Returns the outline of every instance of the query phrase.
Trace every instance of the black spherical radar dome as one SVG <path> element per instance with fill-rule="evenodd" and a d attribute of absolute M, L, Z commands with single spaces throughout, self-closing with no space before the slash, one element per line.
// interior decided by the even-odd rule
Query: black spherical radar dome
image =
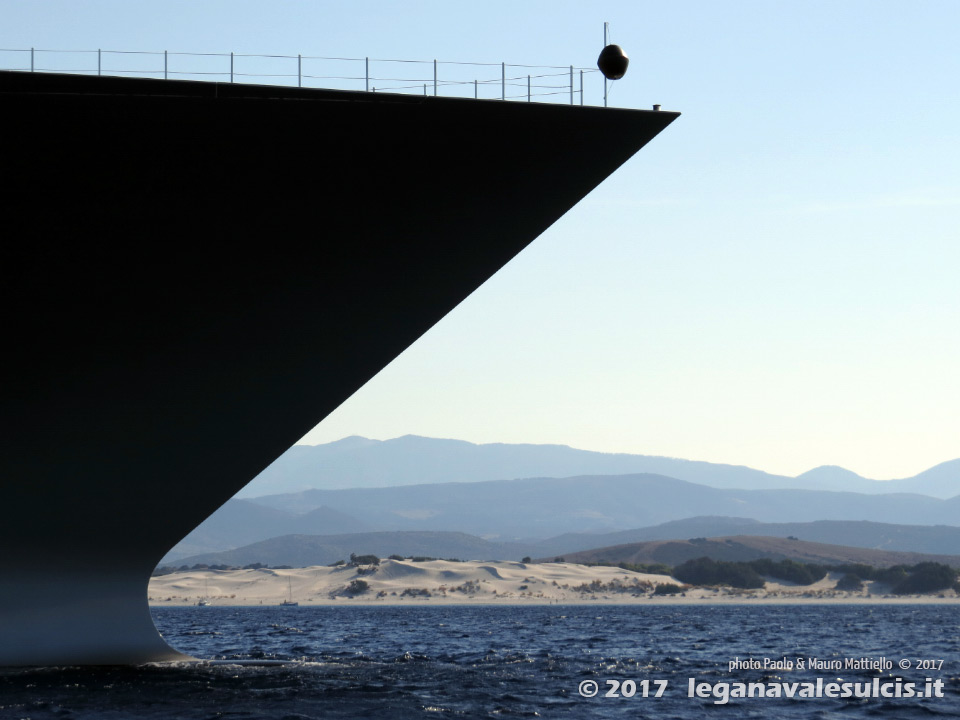
<path fill-rule="evenodd" d="M 626 54 L 620 46 L 615 44 L 610 44 L 603 48 L 598 58 L 597 65 L 606 78 L 612 80 L 619 80 L 625 75 L 629 63 L 629 59 Z"/>

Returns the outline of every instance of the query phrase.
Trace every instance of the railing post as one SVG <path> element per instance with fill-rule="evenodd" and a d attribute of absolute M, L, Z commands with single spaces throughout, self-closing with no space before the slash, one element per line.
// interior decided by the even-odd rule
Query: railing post
<path fill-rule="evenodd" d="M 433 96 L 437 97 L 439 93 L 439 60 L 433 59 Z M 574 65 L 569 65 L 569 82 L 570 104 L 575 105 Z M 506 101 L 506 62 L 501 62 L 501 100 Z M 371 91 L 370 80 L 370 58 L 365 56 L 365 91 Z M 298 87 L 303 87 L 302 53 L 298 53 L 297 57 L 298 71 L 297 69 Z M 235 83 L 236 70 L 235 65 L 235 52 L 230 52 L 230 84 Z M 579 72 L 580 78 L 579 89 L 581 106 L 585 105 L 584 80 L 584 69 Z M 163 54 L 164 59 L 163 78 L 169 80 L 169 51 L 164 49 Z M 30 72 L 36 72 L 36 47 L 30 47 Z M 97 49 L 97 73 L 99 77 L 103 74 L 102 58 L 103 52 L 101 47 Z M 532 103 L 532 74 L 527 75 L 527 101 Z M 479 80 L 474 78 L 474 99 L 479 99 Z M 607 85 L 605 82 L 604 97 L 604 106 L 607 107 L 608 97 Z M 424 96 L 428 96 L 428 83 L 423 83 Z M 377 91 L 372 87 L 373 92 Z"/>

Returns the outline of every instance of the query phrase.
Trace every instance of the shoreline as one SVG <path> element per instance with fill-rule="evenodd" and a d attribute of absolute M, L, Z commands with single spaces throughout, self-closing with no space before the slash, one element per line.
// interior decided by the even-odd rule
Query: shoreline
<path fill-rule="evenodd" d="M 726 587 L 692 587 L 668 576 L 639 573 L 613 567 L 555 563 L 490 562 L 433 560 L 423 562 L 384 560 L 378 565 L 319 566 L 287 569 L 190 570 L 150 578 L 148 601 L 151 607 L 195 607 L 202 599 L 211 607 L 279 607 L 284 600 L 295 602 L 299 606 L 473 606 L 477 605 L 554 606 L 613 605 L 678 605 L 909 604 L 960 604 L 960 598 L 953 589 L 920 595 L 891 595 L 887 587 L 868 581 L 860 591 L 835 590 L 838 576 L 833 573 L 808 587 L 768 581 L 763 589 L 743 590 Z M 682 585 L 681 593 L 666 595 L 655 594 L 658 585 Z"/>
<path fill-rule="evenodd" d="M 814 605 L 872 605 L 876 606 L 897 605 L 951 605 L 960 606 L 960 598 L 919 597 L 911 596 L 907 598 L 876 598 L 766 599 L 747 600 L 741 599 L 720 600 L 703 598 L 661 599 L 638 601 L 619 599 L 543 602 L 490 601 L 484 602 L 431 602 L 427 600 L 403 601 L 358 601 L 352 600 L 302 603 L 294 607 L 427 607 L 569 607 L 602 606 L 677 606 L 695 605 L 699 607 L 736 605 L 757 606 Z M 283 607 L 278 603 L 211 603 L 205 607 L 234 608 L 254 608 Z M 197 603 L 149 602 L 149 608 L 197 608 Z"/>

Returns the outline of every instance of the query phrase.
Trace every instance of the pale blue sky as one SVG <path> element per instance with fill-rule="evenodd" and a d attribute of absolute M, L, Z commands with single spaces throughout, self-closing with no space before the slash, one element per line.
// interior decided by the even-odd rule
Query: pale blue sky
<path fill-rule="evenodd" d="M 822 464 L 837 464 L 876 479 L 907 476 L 960 454 L 960 78 L 960 4 L 951 1 L 647 2 L 328 3 L 324 2 L 0 2 L 0 47 L 258 53 L 592 66 L 601 47 L 603 20 L 632 59 L 629 74 L 612 90 L 611 105 L 647 108 L 655 102 L 684 113 L 679 120 L 303 440 L 324 443 L 353 433 L 383 439 L 409 433 L 482 442 L 550 442 L 597 450 L 643 453 L 746 465 L 792 475 Z M 602 103 L 602 83 L 588 76 L 586 103 Z"/>

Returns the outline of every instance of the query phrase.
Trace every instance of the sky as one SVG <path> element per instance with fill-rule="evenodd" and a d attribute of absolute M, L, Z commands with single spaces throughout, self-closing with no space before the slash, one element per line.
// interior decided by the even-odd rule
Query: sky
<path fill-rule="evenodd" d="M 612 106 L 677 110 L 681 117 L 299 442 L 315 444 L 355 435 L 384 439 L 410 434 L 487 442 L 557 443 L 590 450 L 658 455 L 736 464 L 792 476 L 821 465 L 839 465 L 875 480 L 906 477 L 960 455 L 960 52 L 955 48 L 960 2 L 867 0 L 611 2 L 272 2 L 245 0 L 205 2 L 0 2 L 0 49 L 115 50 L 374 58 L 374 73 L 399 66 L 375 62 L 384 58 L 593 67 L 603 43 L 603 22 L 632 60 L 627 76 L 610 88 Z M 96 54 L 37 53 L 40 67 L 96 66 Z M 223 70 L 224 59 L 172 55 L 178 69 Z M 586 74 L 585 103 L 603 104 L 602 79 Z M 0 67 L 23 67 L 30 55 L 0 51 Z M 261 62 L 262 72 L 289 72 L 290 59 Z M 106 64 L 133 63 L 159 59 L 106 54 Z M 238 56 L 238 70 L 254 71 L 254 61 Z"/>

